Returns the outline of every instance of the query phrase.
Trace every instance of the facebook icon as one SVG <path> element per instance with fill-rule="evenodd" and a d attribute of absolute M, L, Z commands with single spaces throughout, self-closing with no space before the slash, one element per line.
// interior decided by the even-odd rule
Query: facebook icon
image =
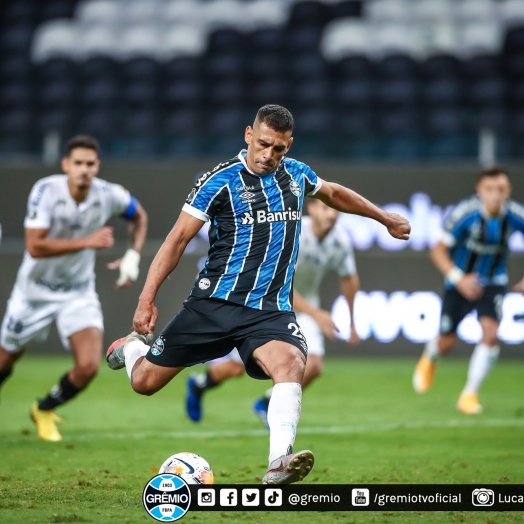
<path fill-rule="evenodd" d="M 220 492 L 220 505 L 223 506 L 237 506 L 237 490 L 235 489 L 221 489 Z"/>

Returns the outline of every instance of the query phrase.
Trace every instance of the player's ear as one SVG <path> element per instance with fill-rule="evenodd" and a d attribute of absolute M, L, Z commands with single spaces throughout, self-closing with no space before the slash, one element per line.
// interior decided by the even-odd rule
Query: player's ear
<path fill-rule="evenodd" d="M 245 141 L 249 146 L 251 142 L 253 134 L 253 129 L 251 126 L 247 126 L 245 132 Z"/>
<path fill-rule="evenodd" d="M 293 143 L 293 137 L 290 137 L 288 141 L 286 152 L 287 153 L 291 147 Z"/>
<path fill-rule="evenodd" d="M 62 171 L 67 174 L 67 173 L 69 169 L 69 163 L 70 161 L 68 156 L 66 156 L 62 158 L 61 165 Z"/>

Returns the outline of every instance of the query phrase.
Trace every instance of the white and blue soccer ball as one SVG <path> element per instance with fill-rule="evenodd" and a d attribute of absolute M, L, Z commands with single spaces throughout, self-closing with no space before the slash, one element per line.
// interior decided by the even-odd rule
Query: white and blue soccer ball
<path fill-rule="evenodd" d="M 196 454 L 188 452 L 182 452 L 171 456 L 165 460 L 159 470 L 159 474 L 168 473 L 176 475 L 185 480 L 187 484 L 214 484 L 214 476 L 211 467 L 205 459 Z"/>

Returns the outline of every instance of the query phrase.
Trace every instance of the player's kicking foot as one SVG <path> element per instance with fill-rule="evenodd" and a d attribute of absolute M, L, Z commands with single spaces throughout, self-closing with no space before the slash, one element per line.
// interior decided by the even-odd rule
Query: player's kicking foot
<path fill-rule="evenodd" d="M 201 421 L 202 415 L 202 401 L 201 399 L 203 392 L 201 388 L 199 388 L 196 382 L 196 376 L 193 375 L 189 377 L 186 386 L 186 412 L 188 416 L 192 421 L 197 422 Z"/>
<path fill-rule="evenodd" d="M 65 422 L 51 410 L 40 410 L 36 401 L 31 408 L 31 418 L 37 427 L 39 438 L 46 441 L 57 442 L 62 440 L 62 437 L 55 424 Z"/>
<path fill-rule="evenodd" d="M 413 386 L 414 390 L 418 393 L 424 393 L 428 391 L 432 385 L 434 379 L 436 368 L 436 363 L 432 362 L 424 353 L 418 362 L 414 372 L 413 379 Z"/>
<path fill-rule="evenodd" d="M 253 411 L 256 416 L 261 420 L 265 428 L 269 430 L 268 418 L 267 420 L 269 401 L 265 398 L 257 399 L 253 405 Z"/>
<path fill-rule="evenodd" d="M 303 480 L 312 470 L 314 463 L 314 456 L 312 452 L 308 450 L 303 451 L 278 458 L 272 462 L 262 480 L 262 484 L 288 484 Z"/>
<path fill-rule="evenodd" d="M 141 335 L 133 331 L 128 335 L 113 342 L 107 350 L 106 359 L 109 368 L 116 370 L 125 367 L 125 361 L 124 350 L 126 343 L 127 343 L 133 340 L 138 340 L 149 346 L 151 345 L 154 339 L 154 335 L 152 334 Z"/>
<path fill-rule="evenodd" d="M 480 414 L 483 409 L 478 400 L 478 397 L 476 393 L 462 393 L 459 398 L 457 405 L 457 409 L 461 412 L 468 415 L 475 414 Z"/>

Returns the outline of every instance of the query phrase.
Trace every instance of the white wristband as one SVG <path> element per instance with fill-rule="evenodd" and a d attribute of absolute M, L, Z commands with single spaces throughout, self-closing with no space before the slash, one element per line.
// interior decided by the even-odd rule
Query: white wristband
<path fill-rule="evenodd" d="M 464 272 L 460 269 L 455 266 L 446 274 L 446 278 L 451 284 L 456 285 L 464 276 Z"/>
<path fill-rule="evenodd" d="M 139 265 L 141 256 L 138 252 L 133 249 L 128 249 L 125 254 L 121 261 L 120 268 L 120 274 L 117 283 L 120 286 L 126 283 L 128 279 L 132 281 L 136 280 L 139 274 Z"/>

